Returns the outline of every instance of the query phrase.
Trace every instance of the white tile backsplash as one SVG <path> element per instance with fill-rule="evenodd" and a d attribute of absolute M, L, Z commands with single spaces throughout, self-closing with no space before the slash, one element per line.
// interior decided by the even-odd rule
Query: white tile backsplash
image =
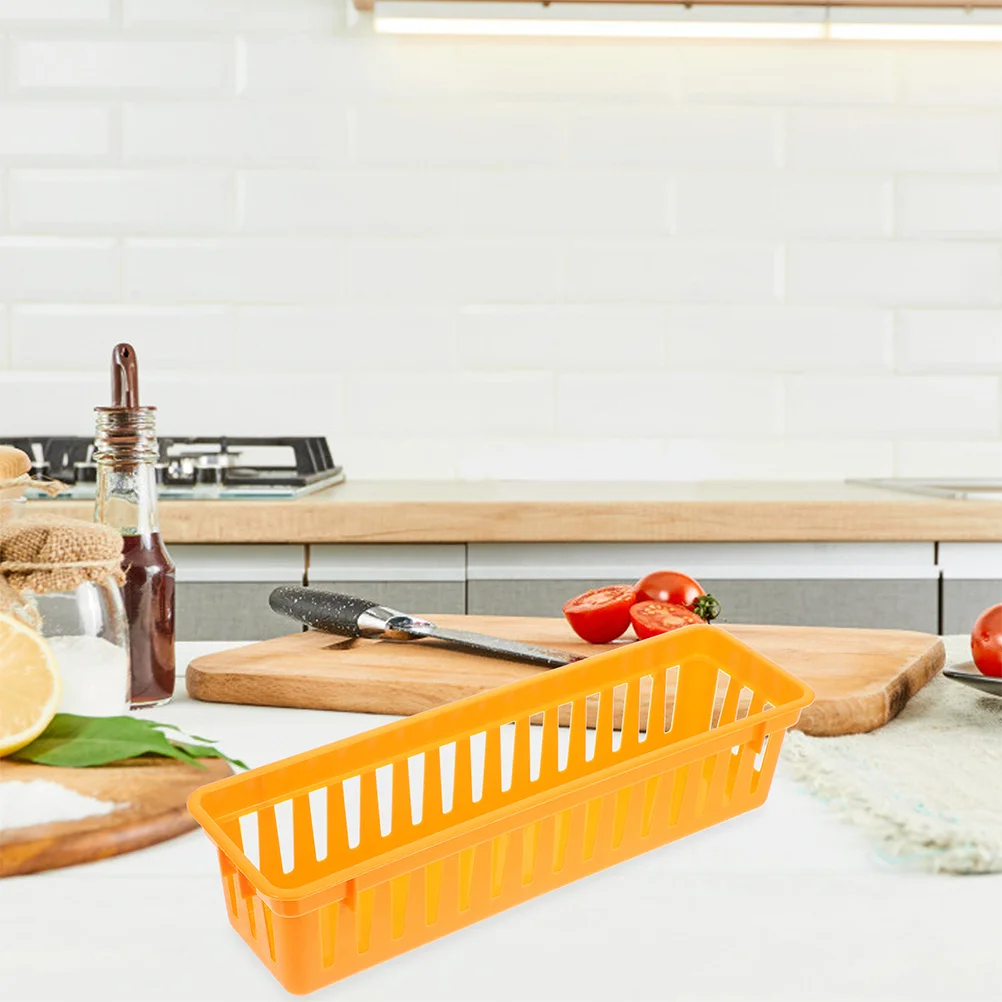
<path fill-rule="evenodd" d="M 608 435 L 611 429 L 628 428 L 635 434 L 639 429 L 651 437 L 670 438 L 766 437 L 783 431 L 783 385 L 778 376 L 692 373 L 626 374 L 570 374 L 558 376 L 557 401 L 557 428 L 562 434 L 588 436 Z"/>
<path fill-rule="evenodd" d="M 123 109 L 123 153 L 126 161 L 169 162 L 179 167 L 193 163 L 239 165 L 300 165 L 307 167 L 346 165 L 349 161 L 348 113 L 344 106 L 301 102 L 220 103 L 208 102 L 128 104 Z"/>
<path fill-rule="evenodd" d="M 962 439 L 950 441 L 903 441 L 896 444 L 895 474 L 904 477 L 927 477 L 1002 478 L 1002 441 L 975 441 Z"/>
<path fill-rule="evenodd" d="M 111 142 L 111 114 L 109 109 L 95 106 L 72 104 L 59 105 L 5 100 L 0 99 L 0 155 L 4 162 L 16 162 L 21 159 L 46 162 L 97 158 L 109 153 Z"/>
<path fill-rule="evenodd" d="M 372 374 L 356 375 L 348 384 L 347 411 L 349 432 L 358 436 L 391 436 L 398 432 L 411 436 L 441 436 L 459 439 L 500 434 L 534 436 L 552 432 L 554 424 L 554 399 L 553 376 L 543 373 L 466 374 L 427 374 L 417 377 L 408 373 Z"/>
<path fill-rule="evenodd" d="M 538 100 L 551 99 L 587 98 L 602 102 L 612 99 L 670 101 L 677 99 L 679 90 L 680 49 L 658 45 L 609 46 L 604 40 L 575 39 L 571 44 L 551 45 L 532 39 L 508 39 L 503 46 L 489 39 L 470 38 L 468 44 L 453 47 L 451 62 L 464 93 L 481 98 Z"/>
<path fill-rule="evenodd" d="M 426 167 L 509 168 L 545 166 L 561 163 L 564 145 L 562 132 L 555 111 L 530 105 L 490 104 L 480 107 L 437 105 L 430 101 L 418 101 L 412 104 L 371 105 L 363 102 L 353 110 L 357 162 L 366 167 L 390 167 L 401 169 Z"/>
<path fill-rule="evenodd" d="M 241 434 L 250 436 L 308 434 L 318 433 L 307 429 L 326 429 L 334 440 L 344 432 L 344 380 L 340 375 L 329 373 L 219 373 L 210 366 L 196 373 L 162 372 L 144 376 L 144 396 L 150 401 L 157 401 L 159 428 L 171 428 L 173 434 L 190 435 L 219 434 L 219 430 L 230 426 L 234 412 L 242 413 Z M 108 391 L 102 379 L 101 401 Z"/>
<path fill-rule="evenodd" d="M 670 356 L 666 354 L 664 308 L 655 306 L 576 306 L 510 307 L 485 306 L 467 308 L 461 313 L 459 333 L 459 361 L 464 368 L 487 371 L 509 370 L 586 371 L 635 371 L 641 359 L 648 368 L 663 368 Z"/>
<path fill-rule="evenodd" d="M 759 304 L 775 300 L 778 295 L 779 248 L 775 244 L 747 241 L 719 240 L 606 241 L 571 242 L 567 252 L 565 298 L 579 302 L 710 303 L 714 302 Z"/>
<path fill-rule="evenodd" d="M 568 160 L 575 165 L 609 168 L 646 167 L 753 169 L 777 166 L 780 158 L 781 119 L 777 112 L 765 109 L 652 106 L 638 108 L 630 104 L 607 106 L 597 100 L 594 106 L 571 110 L 568 114 Z"/>
<path fill-rule="evenodd" d="M 413 240 L 357 240 L 348 249 L 345 271 L 345 297 L 351 301 L 374 303 L 452 303 L 461 302 L 516 303 L 540 303 L 555 300 L 558 294 L 561 256 L 557 242 L 514 240 Z"/>
<path fill-rule="evenodd" d="M 1002 130 L 997 116 L 992 114 L 938 110 L 825 108 L 791 111 L 787 125 L 787 152 L 789 166 L 804 169 L 821 169 L 921 171 L 977 171 L 998 170 L 1002 156 Z"/>
<path fill-rule="evenodd" d="M 238 225 L 246 233 L 343 233 L 360 235 L 450 235 L 459 232 L 461 178 L 454 174 L 424 170 L 372 170 L 344 172 L 308 171 L 244 171 L 239 174 Z"/>
<path fill-rule="evenodd" d="M 1002 474 L 1002 62 L 994 45 L 395 38 L 373 36 L 367 14 L 349 20 L 345 0 L 0 0 L 0 432 L 88 432 L 94 406 L 107 398 L 106 360 L 114 341 L 133 340 L 144 364 L 144 397 L 159 405 L 165 433 L 325 434 L 352 477 L 639 479 L 824 479 L 850 476 Z"/>
<path fill-rule="evenodd" d="M 934 178 L 910 176 L 901 179 L 898 188 L 898 206 L 899 232 L 906 237 L 940 236 L 945 237 L 1002 238 L 1002 177 L 986 178 Z"/>
<path fill-rule="evenodd" d="M 379 39 L 317 33 L 288 38 L 260 34 L 243 37 L 238 44 L 242 69 L 238 84 L 242 93 L 251 97 L 268 96 L 323 98 L 341 100 L 350 95 L 352 99 L 366 104 L 395 99 L 411 102 L 436 98 L 450 100 L 456 95 L 455 46 L 433 37 L 416 46 L 408 39 L 385 38 Z"/>
<path fill-rule="evenodd" d="M 324 0 L 119 0 L 123 4 L 125 25 L 202 27 L 209 28 L 238 28 L 259 31 L 313 31 L 324 33 L 343 23 L 342 5 Z M 66 0 L 64 5 L 76 1 Z"/>
<path fill-rule="evenodd" d="M 0 297 L 11 301 L 32 300 L 58 301 L 72 299 L 113 301 L 121 295 L 120 271 L 121 267 L 121 253 L 115 241 L 103 238 L 75 239 L 48 237 L 0 237 Z"/>
<path fill-rule="evenodd" d="M 974 371 L 1002 373 L 1002 310 L 902 310 L 897 315 L 897 354 L 900 371 L 912 373 L 961 373 Z"/>
<path fill-rule="evenodd" d="M 1002 248 L 998 242 L 828 242 L 790 243 L 786 256 L 786 291 L 790 302 L 825 302 L 893 306 L 999 306 L 1002 302 Z"/>
<path fill-rule="evenodd" d="M 735 371 L 791 373 L 816 372 L 891 372 L 894 363 L 893 320 L 891 311 L 866 308 L 763 306 L 674 306 L 667 311 L 667 348 L 672 367 L 718 370 L 721 358 L 728 359 L 728 368 Z"/>
<path fill-rule="evenodd" d="M 0 26 L 15 26 L 43 24 L 52 25 L 81 24 L 92 24 L 107 21 L 112 15 L 112 0 L 0 0 Z"/>
<path fill-rule="evenodd" d="M 678 177 L 676 197 L 677 233 L 684 235 L 715 235 L 723 237 L 736 234 L 781 236 L 878 237 L 890 236 L 892 228 L 892 181 L 886 177 L 863 177 L 815 174 L 736 172 L 687 172 Z"/>
<path fill-rule="evenodd" d="M 565 171 L 529 171 L 516 173 L 484 171 L 464 174 L 460 182 L 461 218 L 464 232 L 474 234 L 561 236 L 570 235 L 666 235 L 672 227 L 674 197 L 672 182 L 663 172 L 616 171 L 584 172 L 568 177 Z"/>
<path fill-rule="evenodd" d="M 108 342 L 131 341 L 145 367 L 202 372 L 207 368 L 224 371 L 233 367 L 233 324 L 230 308 L 221 306 L 195 307 L 155 307 L 148 305 L 18 305 L 11 310 L 11 367 L 17 369 L 94 371 L 94 359 L 106 353 Z"/>
<path fill-rule="evenodd" d="M 1002 106 L 1002 65 L 997 48 L 992 45 L 951 46 L 947 45 L 917 45 L 903 47 L 898 54 L 900 97 L 905 104 L 955 107 Z"/>
<path fill-rule="evenodd" d="M 107 233 L 198 233 L 215 234 L 229 228 L 232 219 L 233 177 L 221 170 L 185 171 L 141 170 L 14 170 L 9 177 L 11 227 L 21 231 L 58 234 L 70 232 Z"/>
<path fill-rule="evenodd" d="M 798 436 L 889 437 L 920 436 L 932 439 L 965 436 L 985 438 L 999 435 L 999 380 L 991 376 L 878 376 L 834 378 L 826 376 L 795 376 L 787 384 L 786 415 L 789 428 Z"/>
<path fill-rule="evenodd" d="M 295 372 L 307 370 L 364 372 L 373 370 L 371 352 L 378 352 L 378 371 L 398 371 L 422 373 L 456 369 L 456 313 L 449 307 L 423 306 L 396 307 L 389 305 L 341 305 L 337 306 L 256 306 L 239 308 L 236 319 L 237 367 L 245 370 Z"/>
<path fill-rule="evenodd" d="M 15 89 L 26 91 L 151 90 L 157 93 L 180 91 L 219 92 L 231 84 L 231 46 L 222 39 L 197 40 L 69 39 L 28 39 L 14 43 L 12 60 Z"/>
<path fill-rule="evenodd" d="M 125 299 L 134 302 L 175 303 L 329 302 L 341 299 L 341 274 L 344 257 L 343 244 L 338 240 L 314 239 L 237 240 L 231 239 L 196 240 L 189 238 L 176 240 L 130 239 L 125 243 Z"/>
<path fill-rule="evenodd" d="M 889 48 L 867 44 L 815 46 L 766 41 L 752 46 L 742 42 L 695 46 L 682 48 L 682 98 L 693 102 L 777 105 L 884 104 L 893 102 L 895 89 L 894 56 Z"/>

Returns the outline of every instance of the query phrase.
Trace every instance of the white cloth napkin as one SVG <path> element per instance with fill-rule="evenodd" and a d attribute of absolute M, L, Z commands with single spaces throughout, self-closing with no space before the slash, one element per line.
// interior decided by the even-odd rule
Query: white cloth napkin
<path fill-rule="evenodd" d="M 957 873 L 1002 872 L 1002 701 L 939 675 L 913 697 L 898 716 L 883 727 L 869 733 L 830 738 L 809 737 L 797 731 L 789 733 L 784 743 L 781 766 L 850 822 L 864 829 L 876 840 L 882 855 L 927 871 Z M 970 660 L 968 637 L 947 637 L 947 665 Z"/>

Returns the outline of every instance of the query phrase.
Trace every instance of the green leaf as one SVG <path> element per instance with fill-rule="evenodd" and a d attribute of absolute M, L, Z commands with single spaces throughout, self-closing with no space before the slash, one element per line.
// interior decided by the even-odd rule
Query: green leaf
<path fill-rule="evenodd" d="M 55 766 L 78 767 L 97 766 L 148 755 L 172 758 L 204 769 L 198 758 L 217 757 L 244 768 L 243 764 L 229 758 L 214 747 L 182 741 L 171 741 L 161 729 L 179 730 L 176 726 L 130 716 L 106 717 L 87 717 L 69 714 L 57 714 L 42 734 L 28 745 L 11 755 L 11 759 Z"/>
<path fill-rule="evenodd" d="M 181 749 L 198 758 L 218 758 L 241 769 L 247 769 L 246 764 L 242 761 L 237 759 L 231 758 L 217 748 L 210 746 L 174 741 L 175 747 Z"/>

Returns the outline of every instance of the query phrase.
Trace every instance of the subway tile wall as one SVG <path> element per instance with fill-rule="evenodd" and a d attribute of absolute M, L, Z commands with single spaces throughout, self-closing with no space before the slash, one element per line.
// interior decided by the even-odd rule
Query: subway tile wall
<path fill-rule="evenodd" d="M 105 364 L 114 341 L 132 339 L 145 368 L 145 398 L 160 405 L 162 430 L 175 433 L 324 433 L 353 477 L 660 478 L 839 478 L 852 475 L 1002 474 L 1002 59 L 998 45 L 380 39 L 339 0 L 0 0 L 0 434 L 85 432 L 107 392 Z"/>

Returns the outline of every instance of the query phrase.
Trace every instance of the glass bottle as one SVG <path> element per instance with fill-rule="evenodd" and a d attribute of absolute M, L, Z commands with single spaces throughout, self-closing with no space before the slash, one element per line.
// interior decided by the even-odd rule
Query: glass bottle
<path fill-rule="evenodd" d="M 155 408 L 139 406 L 134 350 L 129 345 L 118 345 L 113 356 L 113 406 L 97 408 L 97 437 L 94 457 L 97 465 L 95 520 L 119 529 L 123 537 L 123 566 L 126 576 L 122 591 L 129 628 L 132 708 L 161 705 L 172 697 L 175 680 L 175 568 L 159 533 L 155 464 L 160 457 L 155 432 Z M 130 366 L 124 376 L 115 369 Z"/>

